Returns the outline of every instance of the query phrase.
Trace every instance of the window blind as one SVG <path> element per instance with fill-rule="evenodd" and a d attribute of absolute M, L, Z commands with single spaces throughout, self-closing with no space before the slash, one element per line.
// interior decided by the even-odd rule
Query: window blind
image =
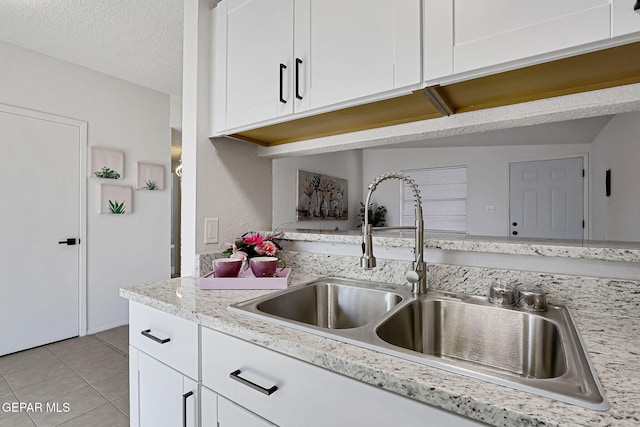
<path fill-rule="evenodd" d="M 461 233 L 466 233 L 467 179 L 467 170 L 466 166 L 407 170 L 401 171 L 415 180 L 420 190 L 422 201 L 423 217 L 425 230 Z M 413 225 L 415 221 L 415 206 L 411 189 L 407 184 L 403 182 L 402 191 L 401 216 L 402 225 Z"/>

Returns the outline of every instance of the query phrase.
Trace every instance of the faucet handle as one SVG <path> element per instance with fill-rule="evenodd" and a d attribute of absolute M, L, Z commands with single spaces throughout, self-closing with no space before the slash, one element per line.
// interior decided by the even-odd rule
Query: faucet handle
<path fill-rule="evenodd" d="M 490 285 L 488 293 L 488 301 L 491 303 L 501 305 L 514 305 L 516 301 L 516 295 L 517 291 L 512 284 L 505 284 L 498 280 L 497 279 L 493 279 Z"/>
<path fill-rule="evenodd" d="M 537 312 L 546 311 L 547 307 L 546 294 L 542 288 L 538 286 L 534 287 L 520 290 L 517 303 L 522 309 L 529 311 Z"/>
<path fill-rule="evenodd" d="M 409 283 L 413 284 L 419 282 L 420 278 L 420 277 L 419 273 L 413 270 L 410 270 L 406 272 L 406 278 Z"/>

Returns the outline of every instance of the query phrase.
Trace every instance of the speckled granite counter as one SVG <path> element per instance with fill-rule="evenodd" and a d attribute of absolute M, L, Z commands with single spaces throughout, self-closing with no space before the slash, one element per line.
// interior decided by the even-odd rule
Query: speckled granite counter
<path fill-rule="evenodd" d="M 271 291 L 234 291 L 200 290 L 195 278 L 183 278 L 162 282 L 133 286 L 120 290 L 120 296 L 169 313 L 327 369 L 417 400 L 494 425 L 503 426 L 525 425 L 538 426 L 635 426 L 640 424 L 640 349 L 636 341 L 640 330 L 640 318 L 636 316 L 616 316 L 599 314 L 588 310 L 574 310 L 574 317 L 611 406 L 607 412 L 593 411 L 407 361 L 373 351 L 266 322 L 228 311 L 228 305 L 261 295 Z M 293 277 L 293 284 L 315 279 L 313 275 L 296 273 Z"/>
<path fill-rule="evenodd" d="M 455 235 L 440 234 L 426 235 L 425 248 L 459 251 L 542 256 L 613 261 L 640 262 L 640 244 L 636 242 L 614 242 L 540 239 Z M 294 241 L 339 243 L 360 245 L 361 241 L 361 234 L 358 230 L 342 231 L 302 230 L 284 231 L 282 239 Z M 386 231 L 374 234 L 374 245 L 393 247 L 405 247 L 412 248 L 414 244 L 414 237 L 413 232 L 402 232 Z"/>

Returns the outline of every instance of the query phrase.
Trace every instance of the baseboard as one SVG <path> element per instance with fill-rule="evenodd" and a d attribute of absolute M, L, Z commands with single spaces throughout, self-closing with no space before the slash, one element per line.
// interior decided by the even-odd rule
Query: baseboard
<path fill-rule="evenodd" d="M 97 328 L 92 328 L 87 330 L 87 335 L 90 335 L 114 328 L 126 325 L 128 325 L 128 320 L 124 320 L 126 321 L 119 322 L 109 325 L 102 326 Z"/>

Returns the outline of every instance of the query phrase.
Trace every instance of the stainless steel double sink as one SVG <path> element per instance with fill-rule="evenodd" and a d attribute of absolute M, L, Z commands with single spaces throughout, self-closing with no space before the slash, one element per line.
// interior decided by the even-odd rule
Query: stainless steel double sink
<path fill-rule="evenodd" d="M 416 362 L 595 410 L 605 410 L 609 407 L 567 308 L 550 305 L 548 311 L 540 313 L 527 312 L 514 307 L 495 306 L 482 297 L 429 290 L 425 295 L 413 296 L 410 290 L 374 283 L 337 278 L 325 278 L 229 306 L 231 310 L 304 331 L 331 338 Z"/>

